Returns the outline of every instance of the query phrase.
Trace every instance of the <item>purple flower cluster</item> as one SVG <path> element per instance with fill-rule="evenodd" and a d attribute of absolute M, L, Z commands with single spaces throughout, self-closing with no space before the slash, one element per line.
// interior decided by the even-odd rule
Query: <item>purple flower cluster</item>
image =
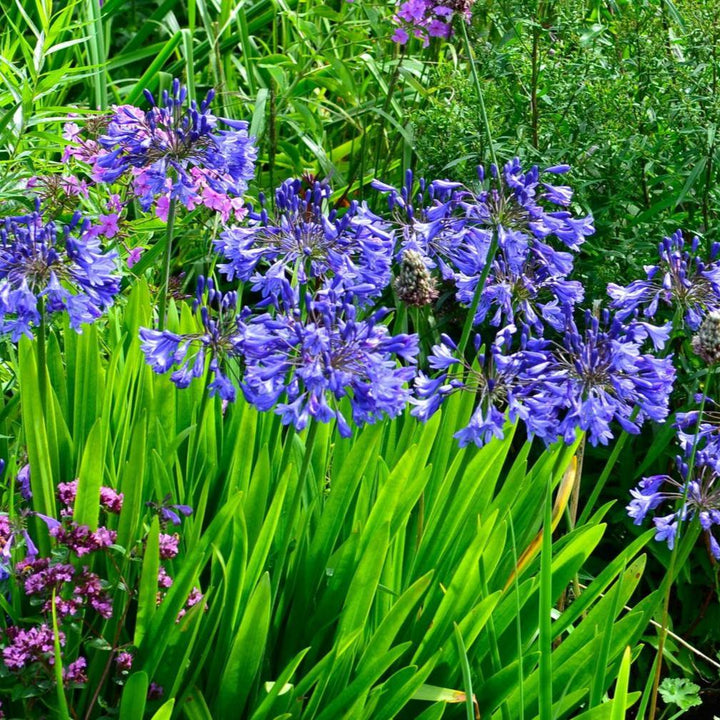
<path fill-rule="evenodd" d="M 228 377 L 226 368 L 242 356 L 241 340 L 236 312 L 237 292 L 222 293 L 216 288 L 213 280 L 199 277 L 193 311 L 200 319 L 201 329 L 198 333 L 178 334 L 167 330 L 159 331 L 147 328 L 140 328 L 141 346 L 147 362 L 156 373 L 164 374 L 175 366 L 179 366 L 172 374 L 170 379 L 179 389 L 188 387 L 193 378 L 204 376 L 206 359 L 209 358 L 208 370 L 211 381 L 208 385 L 211 397 L 217 394 L 223 399 L 231 402 L 235 400 L 235 387 Z"/>
<path fill-rule="evenodd" d="M 458 183 L 439 181 L 414 183 L 412 173 L 408 172 L 404 186 L 400 190 L 376 181 L 374 187 L 388 195 L 388 203 L 393 214 L 392 233 L 399 256 L 410 249 L 422 256 L 428 269 L 438 268 L 442 279 L 456 286 L 456 298 L 463 304 L 472 306 L 482 280 L 474 321 L 478 324 L 488 320 L 494 326 L 530 324 L 536 333 L 542 333 L 545 324 L 561 331 L 567 308 L 582 301 L 584 293 L 581 283 L 567 279 L 573 268 L 573 254 L 594 230 L 592 217 L 576 217 L 567 209 L 572 199 L 572 189 L 541 181 L 540 169 L 536 165 L 526 172 L 516 157 L 499 171 L 493 165 L 487 177 L 483 167 L 478 168 L 478 178 L 482 186 L 479 191 L 472 191 Z M 551 175 L 566 173 L 569 166 L 549 167 L 545 172 Z M 377 224 L 370 215 L 367 220 L 386 234 L 388 224 Z M 563 248 L 557 250 L 550 241 Z"/>
<path fill-rule="evenodd" d="M 707 536 L 709 549 L 716 560 L 720 560 L 720 546 L 712 528 L 720 529 L 720 485 L 718 481 L 717 456 L 711 453 L 701 451 L 696 454 L 692 475 L 690 473 L 687 459 L 679 456 L 675 461 L 681 481 L 667 475 L 657 475 L 644 478 L 636 489 L 631 490 L 632 499 L 626 510 L 636 525 L 640 525 L 650 511 L 654 510 L 664 503 L 671 503 L 676 506 L 669 514 L 653 517 L 656 530 L 655 540 L 667 542 L 669 548 L 673 549 L 680 521 L 685 522 L 697 519 Z"/>
<path fill-rule="evenodd" d="M 417 383 L 413 414 L 424 419 L 438 409 L 445 397 L 458 390 L 470 389 L 478 396 L 479 402 L 468 426 L 456 434 L 462 444 L 484 444 L 493 436 L 502 437 L 506 409 L 511 421 L 522 419 L 530 435 L 536 435 L 549 444 L 559 438 L 570 444 L 574 441 L 578 429 L 587 432 L 591 444 L 606 444 L 613 436 L 611 425 L 616 420 L 626 432 L 637 433 L 643 421 L 663 422 L 669 413 L 669 398 L 675 376 L 671 357 L 658 358 L 641 350 L 647 335 L 610 318 L 606 311 L 600 320 L 588 311 L 585 315 L 585 326 L 580 330 L 571 314 L 565 316 L 565 328 L 557 342 L 531 336 L 531 327 L 526 326 L 521 334 L 520 349 L 514 352 L 507 350 L 517 329 L 510 325 L 499 333 L 488 359 L 479 356 L 480 370 L 476 371 L 467 365 L 464 379 L 448 370 L 459 362 L 449 339 L 443 346 L 436 346 L 430 360 L 431 367 L 442 370 L 441 376 L 431 379 L 420 374 Z M 657 340 L 667 339 L 668 329 L 652 328 Z"/>
<path fill-rule="evenodd" d="M 220 120 L 209 111 L 214 94 L 212 89 L 198 107 L 194 100 L 188 104 L 186 89 L 175 79 L 171 93 L 163 92 L 161 105 L 157 105 L 152 95 L 145 90 L 146 97 L 152 106 L 147 112 L 129 104 L 115 107 L 104 134 L 97 139 L 97 153 L 83 151 L 83 159 L 93 162 L 93 180 L 110 184 L 125 176 L 131 177 L 134 193 L 139 197 L 142 208 L 147 211 L 154 205 L 159 217 L 166 219 L 171 200 L 176 200 L 189 209 L 202 205 L 219 212 L 225 221 L 232 215 L 240 219 L 243 215 L 242 196 L 253 176 L 257 150 L 247 131 L 247 123 L 223 119 L 226 130 L 218 129 Z"/>
<path fill-rule="evenodd" d="M 0 332 L 10 334 L 14 343 L 24 334 L 32 338 L 31 328 L 40 324 L 41 312 L 52 313 L 67 311 L 72 327 L 79 332 L 83 323 L 92 323 L 111 305 L 119 289 L 120 279 L 116 262 L 117 253 L 104 251 L 88 220 L 83 221 L 80 214 L 76 213 L 69 224 L 59 229 L 54 221 L 44 219 L 38 206 L 38 211 L 27 215 L 4 218 L 0 227 Z"/>
<path fill-rule="evenodd" d="M 409 0 L 401 0 L 393 19 L 397 26 L 391 40 L 403 45 L 413 36 L 422 40 L 423 46 L 427 48 L 431 37 L 449 38 L 452 34 L 452 20 L 456 15 L 461 17 L 465 22 L 469 22 L 471 17 L 471 10 L 475 0 Z"/>
<path fill-rule="evenodd" d="M 641 310 L 645 317 L 655 318 L 661 304 L 674 308 L 683 315 L 685 323 L 690 330 L 697 330 L 706 314 L 711 311 L 720 309 L 720 244 L 712 243 L 709 260 L 705 261 L 700 256 L 699 240 L 696 236 L 687 248 L 681 230 L 677 230 L 671 237 L 666 237 L 659 245 L 659 264 L 646 267 L 646 280 L 635 280 L 625 287 L 614 284 L 608 284 L 608 293 L 612 299 L 612 307 L 617 309 L 619 317 L 626 318 Z"/>
<path fill-rule="evenodd" d="M 381 321 L 388 314 L 385 309 L 377 310 L 365 319 L 358 319 L 356 308 L 347 296 L 329 291 L 306 297 L 304 314 L 300 308 L 298 294 L 286 283 L 283 295 L 276 300 L 275 311 L 251 317 L 242 323 L 242 347 L 246 369 L 241 385 L 246 399 L 263 412 L 274 407 L 284 424 L 292 424 L 299 429 L 304 428 L 311 417 L 324 423 L 336 419 L 340 435 L 348 437 L 352 432 L 339 403 L 345 398 L 349 402 L 353 421 L 357 425 L 374 422 L 384 415 L 394 417 L 401 413 L 411 396 L 407 385 L 415 375 L 414 362 L 419 349 L 415 335 L 392 335 Z M 411 365 L 398 365 L 397 358 L 401 358 Z"/>
<path fill-rule="evenodd" d="M 487 354 L 480 354 L 481 338 L 476 336 L 477 364 L 471 365 L 455 356 L 456 347 L 450 338 L 444 335 L 442 344 L 434 346 L 429 359 L 430 368 L 442 371 L 436 378 L 430 378 L 419 372 L 415 385 L 412 414 L 424 421 L 434 414 L 449 395 L 459 391 L 469 391 L 476 396 L 476 404 L 468 425 L 455 434 L 461 447 L 471 443 L 482 446 L 494 437 L 502 438 L 507 419 L 514 422 L 522 418 L 530 435 L 537 435 L 547 440 L 554 439 L 553 434 L 555 417 L 554 402 L 547 402 L 558 393 L 553 385 L 554 375 L 548 372 L 548 357 L 527 347 L 527 336 L 522 339 L 520 351 L 508 352 L 506 348 L 509 333 L 515 329 L 509 329 L 504 333 L 499 334 Z M 465 371 L 463 375 L 453 372 L 461 365 Z"/>
<path fill-rule="evenodd" d="M 326 182 L 317 182 L 304 191 L 302 179 L 286 180 L 275 192 L 275 212 L 268 213 L 264 196 L 260 197 L 260 212 L 250 211 L 245 225 L 226 231 L 215 242 L 215 247 L 228 261 L 218 267 L 230 280 L 253 281 L 255 289 L 266 295 L 278 292 L 281 282 L 294 278 L 303 285 L 315 281 L 317 289 L 333 281 L 336 288 L 339 283 L 353 291 L 357 299 L 368 299 L 379 295 L 389 283 L 392 246 L 390 238 L 377 232 L 377 223 L 368 224 L 364 215 L 359 213 L 357 203 L 353 202 L 342 215 L 330 207 L 331 188 Z"/>

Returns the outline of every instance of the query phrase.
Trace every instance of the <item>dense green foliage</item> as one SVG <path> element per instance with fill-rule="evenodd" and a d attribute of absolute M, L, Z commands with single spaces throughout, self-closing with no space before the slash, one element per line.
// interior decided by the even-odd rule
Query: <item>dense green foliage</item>
<path fill-rule="evenodd" d="M 29 458 L 36 509 L 54 515 L 57 483 L 81 478 L 75 517 L 96 525 L 100 483 L 125 493 L 124 511 L 108 523 L 119 533 L 115 547 L 89 561 L 114 594 L 113 617 L 96 623 L 87 686 L 66 690 L 72 718 L 184 718 L 188 720 L 384 718 L 614 718 L 647 716 L 656 632 L 664 592 L 674 580 L 666 658 L 670 674 L 696 679 L 710 708 L 718 683 L 720 635 L 717 564 L 691 533 L 682 542 L 673 578 L 669 551 L 626 517 L 628 492 L 644 474 L 669 471 L 673 429 L 667 424 L 610 447 L 585 448 L 577 525 L 566 508 L 579 445 L 542 448 L 514 431 L 482 448 L 457 448 L 452 435 L 468 421 L 473 399 L 458 394 L 426 425 L 406 415 L 355 430 L 348 440 L 324 424 L 298 434 L 241 400 L 227 407 L 195 385 L 180 391 L 144 364 L 137 328 L 151 325 L 164 223 L 134 207 L 131 245 L 151 248 L 123 282 L 124 297 L 101 324 L 79 335 L 57 324 L 47 339 L 48 401 L 43 408 L 35 345 L 2 340 L 0 454 L 12 467 Z M 217 88 L 217 115 L 248 120 L 260 154 L 249 196 L 266 193 L 287 177 L 330 178 L 339 209 L 350 200 L 380 202 L 368 188 L 373 177 L 398 185 L 410 167 L 420 176 L 475 182 L 475 166 L 492 156 L 462 39 L 401 48 L 388 40 L 393 28 L 389 3 L 300 0 L 70 0 L 0 3 L 0 198 L 4 216 L 28 207 L 27 177 L 62 171 L 62 125 L 71 114 L 88 121 L 117 103 L 141 103 L 144 87 L 156 93 L 181 76 L 193 98 Z M 586 285 L 589 300 L 604 299 L 607 282 L 628 283 L 655 259 L 658 241 L 679 227 L 708 245 L 718 238 L 720 146 L 720 5 L 704 0 L 489 0 L 477 3 L 469 33 L 497 156 L 542 165 L 571 164 L 575 211 L 593 213 L 597 232 L 582 247 L 575 276 Z M 201 332 L 184 299 L 215 266 L 210 244 L 222 226 L 179 223 L 169 327 L 184 332 Z M 181 553 L 170 564 L 175 581 L 161 604 L 156 604 L 158 523 L 149 504 L 168 498 L 195 509 L 181 527 Z M 14 689 L 12 674 L 1 669 L 0 687 L 28 717 L 67 717 L 53 687 Z M 681 407 L 703 386 L 704 372 L 690 359 L 674 406 Z M 689 681 L 670 680 L 661 697 L 685 711 L 693 707 Z M 462 327 L 465 314 L 442 295 L 440 327 Z M 115 675 L 112 652 L 128 647 L 136 654 L 131 673 Z M 3 623 L 39 610 L 2 597 Z M 201 587 L 205 599 L 175 622 L 194 586 Z M 145 699 L 151 681 L 164 687 L 164 699 Z M 587 500 L 600 476 L 608 483 L 589 506 Z M 82 633 L 79 628 L 64 652 L 77 653 Z M 674 350 L 687 359 L 688 338 L 678 338 Z M 41 522 L 30 521 L 42 542 L 50 543 Z M 4 508 L 16 489 L 6 474 Z"/>

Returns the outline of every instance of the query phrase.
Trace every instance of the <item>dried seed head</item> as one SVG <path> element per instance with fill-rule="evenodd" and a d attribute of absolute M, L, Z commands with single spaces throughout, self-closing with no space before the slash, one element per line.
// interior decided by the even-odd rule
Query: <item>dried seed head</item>
<path fill-rule="evenodd" d="M 399 273 L 394 282 L 394 287 L 400 300 L 411 306 L 419 307 L 429 304 L 436 299 L 438 294 L 435 281 L 426 266 L 421 254 L 412 250 L 404 250 Z"/>
<path fill-rule="evenodd" d="M 704 319 L 697 333 L 692 340 L 693 350 L 709 365 L 714 365 L 720 363 L 720 311 L 712 311 Z"/>

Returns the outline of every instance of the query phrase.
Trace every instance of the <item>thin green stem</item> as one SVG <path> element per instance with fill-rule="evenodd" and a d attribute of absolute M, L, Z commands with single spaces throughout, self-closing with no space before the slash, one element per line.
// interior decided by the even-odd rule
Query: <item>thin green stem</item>
<path fill-rule="evenodd" d="M 476 311 L 497 251 L 498 245 L 495 234 L 491 243 L 483 270 L 475 290 L 471 304 L 469 308 L 458 347 L 458 356 L 461 360 L 464 355 L 474 323 Z"/>
<path fill-rule="evenodd" d="M 166 321 L 166 306 L 169 287 L 170 273 L 176 209 L 176 198 L 171 198 L 168 211 L 166 231 L 165 265 L 164 272 L 164 279 L 160 294 L 159 309 L 159 329 L 163 331 Z"/>
<path fill-rule="evenodd" d="M 603 489 L 608 480 L 613 469 L 629 437 L 629 433 L 623 430 L 614 446 L 612 451 L 598 480 L 595 484 L 591 494 L 581 514 L 578 524 L 582 525 L 588 520 Z M 634 421 L 639 412 L 639 406 L 635 406 L 629 420 Z"/>
<path fill-rule="evenodd" d="M 467 24 L 464 20 L 460 20 L 460 24 L 462 28 L 463 37 L 474 83 L 480 106 L 481 113 L 481 117 L 487 137 L 491 159 L 493 164 L 499 168 L 495 152 L 493 139 L 482 90 L 473 52 L 466 26 Z"/>
<path fill-rule="evenodd" d="M 56 597 L 55 590 L 53 589 L 51 601 L 51 611 L 54 640 L 54 670 L 58 703 L 58 712 L 60 720 L 70 720 L 69 710 L 65 696 L 62 672 L 62 656 L 57 618 L 56 605 Z"/>
<path fill-rule="evenodd" d="M 667 636 L 670 597 L 674 579 L 683 522 L 683 514 L 679 513 L 677 523 L 677 527 L 669 564 L 663 603 L 653 684 L 650 706 L 649 720 L 655 720 L 657 709 L 657 699 L 662 669 L 662 663 L 665 643 Z M 698 442 L 704 410 L 710 389 L 714 369 L 710 367 L 705 385 L 699 410 L 697 424 L 687 470 L 683 496 L 679 502 L 678 510 L 683 507 L 686 501 L 690 483 L 693 476 Z"/>
<path fill-rule="evenodd" d="M 47 330 L 46 319 L 46 315 L 44 309 L 44 298 L 40 298 L 38 302 L 38 308 L 40 316 L 40 320 L 37 331 L 37 339 L 36 343 L 37 355 L 37 361 L 38 381 L 41 404 L 44 412 L 46 412 L 47 394 L 47 370 L 46 347 L 46 334 Z"/>
<path fill-rule="evenodd" d="M 539 647 L 540 651 L 539 670 L 539 720 L 552 720 L 553 683 L 552 668 L 552 526 L 552 480 L 549 474 L 546 490 L 541 559 L 540 595 L 539 602 L 540 611 L 539 626 Z"/>

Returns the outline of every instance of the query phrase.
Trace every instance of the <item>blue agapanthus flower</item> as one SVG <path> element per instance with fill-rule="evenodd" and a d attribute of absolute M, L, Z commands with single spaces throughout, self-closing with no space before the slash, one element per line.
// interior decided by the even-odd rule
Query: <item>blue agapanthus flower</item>
<path fill-rule="evenodd" d="M 42 313 L 67 312 L 73 329 L 80 332 L 82 324 L 94 322 L 112 304 L 120 284 L 116 251 L 104 251 L 89 222 L 77 212 L 67 225 L 59 226 L 53 221 L 44 219 L 39 204 L 36 211 L 23 216 L 8 217 L 0 222 L 0 332 L 10 334 L 12 341 L 17 341 L 23 334 L 32 337 L 32 328 L 40 323 Z"/>
<path fill-rule="evenodd" d="M 340 281 L 346 289 L 352 289 L 357 298 L 367 299 L 380 295 L 390 282 L 390 265 L 392 258 L 392 243 L 389 235 L 379 232 L 380 220 L 374 222 L 371 230 L 364 215 L 358 219 L 358 205 L 353 201 L 342 215 L 330 206 L 331 189 L 327 182 L 315 182 L 311 188 L 305 188 L 302 179 L 285 180 L 275 192 L 275 211 L 267 211 L 264 195 L 260 197 L 261 206 L 258 212 L 251 211 L 245 224 L 222 233 L 215 243 L 215 247 L 228 261 L 218 267 L 231 279 L 253 280 L 256 288 L 265 295 L 276 292 L 283 281 L 296 279 L 301 284 L 315 283 L 315 290 L 331 281 L 336 288 Z"/>
<path fill-rule="evenodd" d="M 612 422 L 617 421 L 626 432 L 638 433 L 641 424 L 648 419 L 660 423 L 667 419 L 669 398 L 675 377 L 672 355 L 661 359 L 643 351 L 644 337 L 635 335 L 636 328 L 629 327 L 604 310 L 600 319 L 586 310 L 584 328 L 579 328 L 568 313 L 565 331 L 553 351 L 553 361 L 561 387 L 558 432 L 568 442 L 573 442 L 577 428 L 588 432 L 590 442 L 606 444 L 613 437 Z M 637 414 L 633 419 L 633 412 L 637 407 Z"/>
<path fill-rule="evenodd" d="M 707 451 L 699 451 L 696 456 L 692 476 L 689 478 L 689 467 L 685 458 L 681 457 L 676 458 L 676 466 L 679 472 L 680 480 L 667 475 L 657 475 L 644 478 L 636 489 L 631 490 L 632 499 L 626 509 L 636 525 L 642 524 L 648 514 L 664 504 L 669 505 L 673 509 L 670 513 L 653 517 L 656 530 L 655 540 L 665 541 L 672 551 L 676 540 L 680 521 L 689 522 L 696 519 L 707 536 L 709 548 L 716 560 L 720 560 L 720 545 L 713 531 L 720 529 L 720 486 L 718 479 L 717 460 Z"/>
<path fill-rule="evenodd" d="M 573 269 L 573 255 L 565 250 L 558 250 L 549 243 L 553 238 L 574 252 L 594 230 L 592 217 L 576 217 L 565 208 L 572 200 L 572 190 L 567 186 L 557 186 L 540 181 L 541 173 L 537 165 L 524 173 L 519 159 L 514 158 L 500 172 L 493 165 L 488 178 L 482 167 L 477 170 L 484 189 L 471 196 L 466 196 L 462 203 L 467 216 L 461 241 L 452 258 L 458 300 L 467 306 L 472 303 L 485 270 L 492 241 L 496 241 L 496 251 L 481 294 L 475 317 L 476 325 L 488 319 L 493 326 L 502 327 L 510 323 L 530 325 L 536 333 L 541 333 L 544 322 L 559 330 L 564 309 L 582 301 L 584 293 L 581 283 L 566 279 Z M 556 174 L 568 171 L 568 165 L 548 168 L 545 173 Z"/>
<path fill-rule="evenodd" d="M 206 279 L 201 276 L 198 281 L 193 311 L 200 319 L 202 330 L 196 333 L 179 334 L 166 330 L 160 331 L 147 328 L 140 328 L 141 347 L 148 363 L 156 373 L 163 374 L 176 367 L 169 379 L 179 388 L 187 388 L 193 379 L 203 377 L 206 361 L 209 357 L 209 389 L 211 397 L 217 394 L 224 400 L 232 402 L 236 396 L 235 386 L 228 376 L 228 368 L 233 360 L 237 363 L 242 357 L 241 337 L 236 309 L 237 297 L 236 292 L 222 293 L 217 289 L 212 279 Z"/>
<path fill-rule="evenodd" d="M 517 330 L 514 326 L 508 326 L 499 333 L 487 354 L 478 355 L 477 364 L 472 366 L 457 357 L 455 344 L 449 337 L 443 336 L 441 344 L 434 346 L 428 360 L 431 368 L 440 372 L 434 379 L 420 373 L 416 381 L 411 414 L 424 421 L 437 411 L 448 396 L 458 391 L 468 391 L 476 395 L 476 404 L 468 425 L 455 434 L 461 447 L 472 443 L 481 447 L 494 437 L 503 438 L 505 422 L 522 420 L 530 437 L 536 435 L 548 442 L 556 439 L 558 390 L 556 374 L 561 371 L 552 367 L 547 349 L 537 344 L 532 349 L 528 347 L 528 329 L 523 330 L 519 351 L 508 352 L 507 347 Z M 450 370 L 455 366 L 463 366 L 463 375 Z M 482 339 L 477 335 L 475 342 L 476 350 L 480 350 Z"/>
<path fill-rule="evenodd" d="M 365 319 L 359 319 L 351 295 L 332 290 L 305 297 L 304 311 L 300 310 L 298 293 L 285 281 L 281 295 L 276 298 L 274 311 L 243 319 L 243 349 L 246 368 L 242 386 L 246 399 L 263 412 L 272 409 L 282 417 L 282 422 L 303 430 L 310 418 L 326 423 L 336 419 L 341 436 L 350 437 L 351 428 L 341 406 L 344 399 L 349 403 L 352 420 L 358 426 L 377 421 L 384 416 L 395 417 L 403 411 L 410 397 L 408 385 L 415 375 L 415 359 L 418 352 L 417 336 L 403 334 L 392 336 L 382 321 L 388 311 L 381 308 Z"/>
<path fill-rule="evenodd" d="M 388 206 L 392 215 L 390 223 L 379 223 L 378 218 L 365 207 L 360 211 L 366 218 L 369 227 L 378 229 L 378 234 L 384 236 L 390 228 L 394 240 L 396 257 L 400 259 L 405 251 L 413 251 L 425 258 L 427 266 L 431 268 L 438 267 L 443 278 L 452 279 L 454 270 L 450 261 L 459 245 L 465 222 L 464 213 L 460 204 L 467 192 L 461 183 L 439 180 L 427 182 L 421 177 L 416 184 L 412 170 L 407 170 L 403 187 L 396 188 L 376 180 L 372 182 L 372 187 L 387 196 Z"/>
<path fill-rule="evenodd" d="M 612 283 L 608 285 L 608 293 L 613 300 L 611 307 L 616 309 L 618 317 L 624 319 L 640 309 L 645 317 L 654 318 L 661 305 L 677 308 L 683 315 L 688 328 L 693 331 L 698 329 L 704 316 L 709 312 L 720 309 L 720 263 L 718 259 L 720 244 L 713 242 L 708 261 L 703 260 L 700 256 L 699 238 L 695 237 L 687 248 L 681 230 L 677 230 L 672 236 L 664 238 L 658 247 L 659 259 L 658 265 L 646 266 L 647 279 L 634 281 L 625 287 Z"/>
<path fill-rule="evenodd" d="M 186 89 L 175 79 L 170 93 L 163 92 L 161 105 L 157 105 L 152 95 L 146 89 L 145 94 L 152 106 L 147 112 L 129 104 L 116 107 L 109 121 L 105 134 L 98 138 L 99 150 L 94 158 L 93 175 L 95 181 L 113 183 L 126 173 L 130 175 L 142 207 L 146 211 L 157 201 L 158 216 L 166 218 L 171 198 L 190 208 L 203 204 L 213 209 L 240 210 L 243 206 L 232 200 L 241 197 L 253 176 L 257 150 L 253 138 L 249 137 L 247 122 L 216 118 L 209 110 L 215 91 L 210 91 L 198 107 L 194 100 L 188 104 Z M 229 129 L 219 130 L 220 121 Z"/>

